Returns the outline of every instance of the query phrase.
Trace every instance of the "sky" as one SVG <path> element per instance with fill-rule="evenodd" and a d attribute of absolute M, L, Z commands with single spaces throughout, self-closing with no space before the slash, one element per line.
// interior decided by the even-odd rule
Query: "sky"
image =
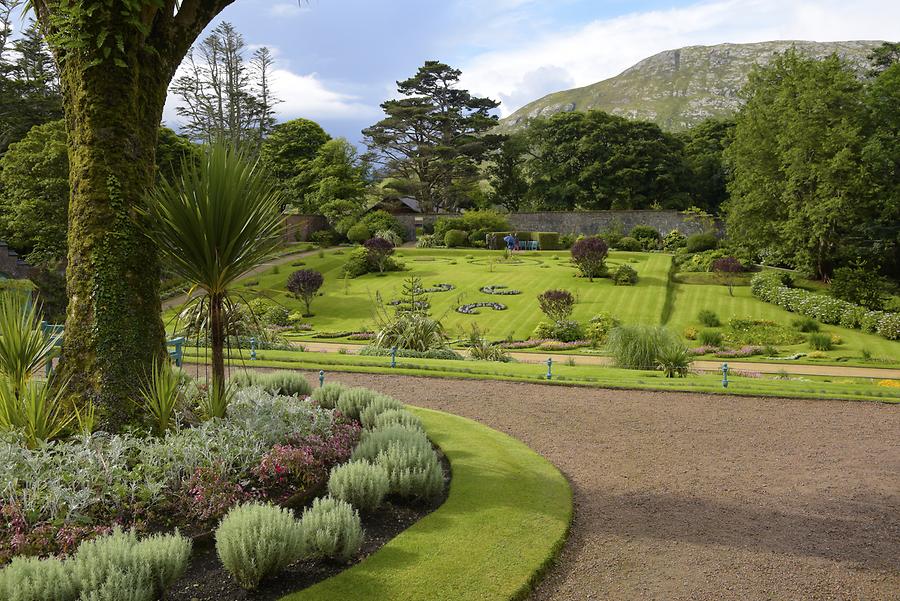
<path fill-rule="evenodd" d="M 439 60 L 462 70 L 462 88 L 500 101 L 499 115 L 505 116 L 529 102 L 554 91 L 587 85 L 614 76 L 642 59 L 662 51 L 685 46 L 792 39 L 823 41 L 900 39 L 900 2 L 881 0 L 715 0 L 705 1 L 615 0 L 384 0 L 235 0 L 205 32 L 224 20 L 233 23 L 251 47 L 268 46 L 276 56 L 273 84 L 275 95 L 283 101 L 276 108 L 279 121 L 302 117 L 318 121 L 333 137 L 342 136 L 359 144 L 361 129 L 378 121 L 382 115 L 378 104 L 396 95 L 396 81 L 411 77 L 426 60 Z M 176 99 L 169 95 L 164 120 L 177 130 Z"/>

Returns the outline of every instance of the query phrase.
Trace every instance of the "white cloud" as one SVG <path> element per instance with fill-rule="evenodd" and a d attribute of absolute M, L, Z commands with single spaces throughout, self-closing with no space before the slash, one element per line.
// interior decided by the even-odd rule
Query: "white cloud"
<path fill-rule="evenodd" d="M 296 2 L 282 2 L 276 3 L 268 7 L 267 12 L 269 15 L 277 17 L 293 17 L 298 16 L 310 10 L 310 7 L 299 2 L 295 1 Z"/>
<path fill-rule="evenodd" d="M 275 96 L 283 101 L 275 107 L 280 120 L 301 117 L 315 119 L 353 119 L 366 118 L 379 114 L 379 108 L 363 103 L 358 97 L 331 89 L 314 73 L 304 75 L 295 73 L 286 69 L 275 69 L 272 73 L 272 88 Z"/>
<path fill-rule="evenodd" d="M 463 85 L 474 92 L 502 100 L 501 113 L 507 115 L 526 103 L 550 92 L 574 86 L 584 86 L 613 76 L 642 59 L 665 50 L 691 45 L 709 45 L 727 42 L 740 43 L 787 39 L 826 41 L 865 39 L 897 39 L 896 23 L 900 21 L 900 3 L 877 0 L 859 0 L 852 2 L 833 0 L 714 0 L 672 9 L 633 13 L 609 19 L 595 20 L 575 28 L 550 31 L 518 46 L 478 54 L 462 65 Z"/>

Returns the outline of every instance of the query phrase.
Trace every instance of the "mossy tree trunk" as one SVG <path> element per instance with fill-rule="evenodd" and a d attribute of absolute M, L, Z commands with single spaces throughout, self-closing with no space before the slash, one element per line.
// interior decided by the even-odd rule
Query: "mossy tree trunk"
<path fill-rule="evenodd" d="M 97 402 L 106 426 L 115 429 L 130 418 L 137 386 L 155 358 L 164 353 L 164 331 L 160 315 L 159 284 L 160 269 L 156 251 L 142 231 L 141 210 L 154 179 L 157 134 L 169 83 L 184 54 L 208 22 L 233 0 L 149 0 L 34 0 L 33 8 L 60 67 L 66 124 L 69 138 L 70 182 L 67 282 L 69 300 L 62 365 L 76 395 Z"/>

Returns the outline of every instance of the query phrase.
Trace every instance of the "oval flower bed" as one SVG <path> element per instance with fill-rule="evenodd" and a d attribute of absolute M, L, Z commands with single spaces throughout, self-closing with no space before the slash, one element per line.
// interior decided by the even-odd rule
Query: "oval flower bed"
<path fill-rule="evenodd" d="M 456 310 L 457 312 L 470 315 L 479 313 L 478 308 L 490 308 L 499 311 L 506 310 L 507 306 L 501 303 L 495 302 L 479 302 L 475 303 L 470 303 L 459 306 Z"/>
<path fill-rule="evenodd" d="M 488 285 L 480 288 L 481 293 L 496 295 L 517 295 L 521 294 L 521 291 L 514 289 L 510 289 L 504 285 Z"/>

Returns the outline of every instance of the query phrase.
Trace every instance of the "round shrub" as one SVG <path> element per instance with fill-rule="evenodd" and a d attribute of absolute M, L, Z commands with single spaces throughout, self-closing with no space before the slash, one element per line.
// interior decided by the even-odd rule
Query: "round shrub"
<path fill-rule="evenodd" d="M 688 253 L 693 253 L 716 249 L 718 245 L 718 238 L 713 233 L 698 233 L 688 237 L 686 241 L 686 249 Z"/>
<path fill-rule="evenodd" d="M 371 233 L 368 227 L 363 223 L 358 223 L 349 228 L 346 235 L 349 241 L 354 243 L 361 244 L 371 238 Z"/>
<path fill-rule="evenodd" d="M 704 309 L 699 312 L 697 318 L 700 323 L 705 326 L 710 327 L 719 327 L 721 323 L 718 317 L 714 311 Z"/>
<path fill-rule="evenodd" d="M 698 341 L 704 346 L 720 347 L 723 342 L 723 337 L 721 332 L 711 329 L 704 329 L 699 332 L 698 337 Z"/>
<path fill-rule="evenodd" d="M 408 448 L 414 448 L 431 451 L 432 446 L 423 432 L 406 428 L 398 425 L 395 425 L 364 432 L 360 441 L 351 456 L 351 460 L 361 460 L 374 461 L 381 451 L 395 444 Z"/>
<path fill-rule="evenodd" d="M 384 428 L 392 426 L 397 426 L 413 430 L 424 431 L 424 427 L 420 419 L 410 412 L 404 409 L 395 409 L 385 411 L 379 414 L 375 417 L 373 427 L 376 428 Z"/>
<path fill-rule="evenodd" d="M 332 468 L 328 483 L 328 492 L 331 497 L 344 501 L 356 508 L 363 511 L 371 511 L 377 509 L 381 504 L 389 489 L 388 472 L 381 465 L 374 465 L 364 461 L 352 461 L 345 464 Z"/>
<path fill-rule="evenodd" d="M 623 251 L 636 252 L 642 250 L 641 242 L 633 237 L 627 236 L 619 239 L 616 245 L 616 248 Z"/>
<path fill-rule="evenodd" d="M 813 319 L 806 317 L 801 317 L 792 321 L 792 327 L 793 327 L 801 332 L 810 333 L 818 332 L 820 328 L 818 323 Z"/>
<path fill-rule="evenodd" d="M 448 231 L 447 231 L 444 237 L 444 242 L 446 246 L 450 248 L 463 247 L 468 244 L 468 235 L 465 231 L 457 229 L 453 229 Z"/>
<path fill-rule="evenodd" d="M 359 420 L 361 413 L 371 401 L 380 396 L 377 392 L 361 387 L 346 388 L 341 392 L 337 402 L 336 407 L 342 414 L 353 419 Z"/>
<path fill-rule="evenodd" d="M 397 443 L 393 443 L 379 453 L 375 462 L 387 471 L 390 485 L 390 493 L 405 498 L 420 498 L 424 499 L 436 497 L 443 489 L 443 473 L 436 455 L 432 449 L 426 449 L 418 447 L 407 447 Z"/>
<path fill-rule="evenodd" d="M 362 544 L 364 536 L 358 511 L 345 501 L 327 497 L 314 499 L 311 507 L 304 510 L 301 521 L 304 534 L 306 538 L 307 553 L 309 557 L 348 560 L 358 552 Z"/>
<path fill-rule="evenodd" d="M 648 225 L 637 225 L 629 232 L 629 236 L 637 240 L 641 243 L 641 247 L 646 250 L 658 248 L 661 236 L 657 229 Z"/>
<path fill-rule="evenodd" d="M 616 286 L 622 285 L 627 286 L 635 285 L 638 280 L 638 275 L 635 269 L 626 264 L 621 264 L 616 270 L 613 275 L 613 280 Z"/>
<path fill-rule="evenodd" d="M 609 248 L 607 244 L 603 239 L 596 237 L 585 237 L 576 241 L 571 250 L 572 260 L 584 277 L 588 277 L 591 282 L 596 277 L 600 277 L 606 273 L 606 267 L 605 262 L 608 255 Z"/>
<path fill-rule="evenodd" d="M 341 393 L 348 388 L 339 383 L 328 383 L 313 390 L 310 396 L 310 400 L 317 402 L 322 407 L 328 409 L 334 409 Z"/>
<path fill-rule="evenodd" d="M 256 503 L 248 503 L 231 509 L 221 522 L 215 533 L 216 551 L 224 567 L 233 576 L 240 586 L 246 589 L 254 589 L 266 577 L 276 574 L 304 554 L 304 531 L 289 509 Z"/>
<path fill-rule="evenodd" d="M 371 399 L 364 409 L 360 411 L 360 421 L 363 427 L 370 429 L 375 427 L 376 418 L 381 414 L 390 410 L 403 410 L 403 404 L 399 401 L 391 397 L 384 395 L 380 395 Z"/>
<path fill-rule="evenodd" d="M 39 559 L 34 557 L 13 557 L 11 562 L 0 571 L 0 598 L 9 601 L 74 601 L 78 595 L 76 584 L 73 580 L 69 569 L 69 565 L 56 558 Z"/>
<path fill-rule="evenodd" d="M 662 243 L 663 248 L 668 251 L 673 252 L 680 248 L 684 247 L 686 243 L 686 237 L 676 229 L 673 229 L 663 238 Z"/>
<path fill-rule="evenodd" d="M 570 320 L 562 320 L 555 323 L 552 330 L 552 338 L 562 342 L 573 342 L 577 340 L 583 340 L 585 336 L 583 327 L 578 322 Z"/>
<path fill-rule="evenodd" d="M 539 306 L 540 310 L 549 318 L 554 321 L 561 321 L 567 319 L 571 314 L 574 308 L 575 298 L 573 294 L 567 290 L 557 289 L 553 289 L 545 291 L 538 296 Z"/>
<path fill-rule="evenodd" d="M 590 319 L 585 329 L 586 338 L 591 341 L 593 346 L 597 346 L 605 342 L 612 329 L 618 325 L 618 321 L 608 313 L 599 313 Z"/>
<path fill-rule="evenodd" d="M 553 333 L 554 325 L 550 323 L 546 322 L 539 322 L 532 334 L 532 338 L 540 340 L 544 339 L 553 338 Z"/>

